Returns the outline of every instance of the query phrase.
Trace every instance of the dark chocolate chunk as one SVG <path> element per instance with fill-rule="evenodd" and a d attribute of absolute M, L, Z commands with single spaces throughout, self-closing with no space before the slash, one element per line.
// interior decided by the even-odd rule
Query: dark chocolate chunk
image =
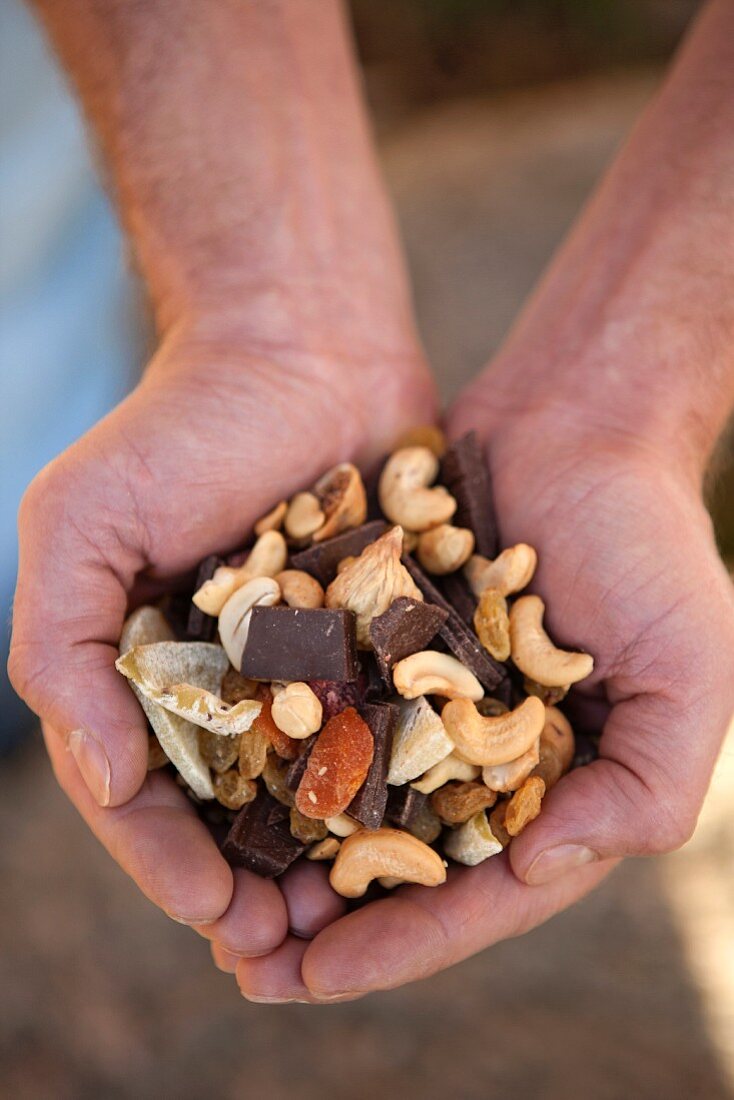
<path fill-rule="evenodd" d="M 307 766 L 310 754 L 317 740 L 318 734 L 315 733 L 301 743 L 301 748 L 298 756 L 289 765 L 285 773 L 285 786 L 291 791 L 296 791 L 300 783 Z"/>
<path fill-rule="evenodd" d="M 386 812 L 385 816 L 393 824 L 406 828 L 413 824 L 426 804 L 428 796 L 407 785 L 401 786 L 389 786 Z"/>
<path fill-rule="evenodd" d="M 408 597 L 397 597 L 385 612 L 372 620 L 369 632 L 380 671 L 386 684 L 392 689 L 391 669 L 396 662 L 414 653 L 426 648 L 448 617 L 448 612 L 443 608 Z"/>
<path fill-rule="evenodd" d="M 291 835 L 288 823 L 289 810 L 270 796 L 266 790 L 261 789 L 254 801 L 244 806 L 237 815 L 222 846 L 222 853 L 231 865 L 245 867 L 262 877 L 271 878 L 283 873 L 305 849 L 305 845 Z"/>
<path fill-rule="evenodd" d="M 477 552 L 490 558 L 497 556 L 499 542 L 490 472 L 475 433 L 471 431 L 449 447 L 442 460 L 440 480 L 457 501 L 457 510 L 452 520 L 455 525 L 471 528 L 475 536 Z"/>
<path fill-rule="evenodd" d="M 387 530 L 387 524 L 382 520 L 375 520 L 341 534 L 291 555 L 290 567 L 308 572 L 313 576 L 325 587 L 334 579 L 339 562 L 347 557 L 359 555 L 369 544 L 373 542 Z"/>
<path fill-rule="evenodd" d="M 348 707 L 356 707 L 362 695 L 359 682 L 334 681 L 321 679 L 308 681 L 311 689 L 322 704 L 322 724 L 325 724 L 328 720 Z"/>
<path fill-rule="evenodd" d="M 373 759 L 364 782 L 345 812 L 368 829 L 379 828 L 384 818 L 388 796 L 387 777 L 394 729 L 398 708 L 390 704 L 366 704 L 359 708 L 360 715 L 368 725 L 373 736 L 374 748 Z"/>
<path fill-rule="evenodd" d="M 195 604 L 191 601 L 188 617 L 186 632 L 188 640 L 207 641 L 212 641 L 216 634 L 218 621 L 216 617 L 208 615 L 199 609 Z M 198 590 L 206 581 L 211 579 L 216 569 L 224 564 L 223 559 L 215 555 L 211 555 L 202 561 L 199 567 L 194 592 Z"/>
<path fill-rule="evenodd" d="M 446 643 L 451 653 L 473 672 L 485 689 L 491 692 L 504 681 L 507 675 L 505 667 L 490 656 L 483 647 L 474 633 L 470 630 L 414 559 L 407 555 L 403 558 L 403 563 L 427 601 L 448 611 L 448 617 L 439 629 L 439 633 Z"/>
<path fill-rule="evenodd" d="M 440 588 L 448 602 L 469 627 L 473 629 L 473 620 L 478 602 L 464 576 L 459 572 L 446 575 L 440 579 Z"/>
<path fill-rule="evenodd" d="M 362 670 L 360 681 L 362 687 L 363 699 L 365 703 L 382 701 L 388 693 L 374 653 L 363 653 L 360 655 Z M 389 694 L 394 692 L 391 684 Z"/>
<path fill-rule="evenodd" d="M 248 636 L 243 655 L 241 669 L 242 675 L 258 680 L 309 681 L 314 680 L 355 681 L 359 671 L 356 649 L 355 616 L 352 612 L 339 609 L 311 609 L 257 606 L 252 609 Z"/>

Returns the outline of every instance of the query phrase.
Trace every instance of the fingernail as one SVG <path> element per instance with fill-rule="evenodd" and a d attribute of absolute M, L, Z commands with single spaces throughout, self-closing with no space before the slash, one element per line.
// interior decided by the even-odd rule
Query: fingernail
<path fill-rule="evenodd" d="M 67 741 L 67 745 L 73 756 L 84 780 L 91 793 L 100 806 L 105 807 L 109 805 L 110 797 L 110 783 L 111 777 L 109 760 L 101 744 L 93 734 L 81 729 L 71 731 Z"/>
<path fill-rule="evenodd" d="M 307 1004 L 313 1003 L 311 1001 L 294 997 L 272 997 L 257 995 L 247 993 L 242 995 L 250 1002 L 261 1004 L 288 1004 L 292 1003 Z"/>
<path fill-rule="evenodd" d="M 547 849 L 538 855 L 531 865 L 525 876 L 526 883 L 533 885 L 539 885 L 548 883 L 583 865 L 599 860 L 600 855 L 584 845 L 566 844 Z"/>

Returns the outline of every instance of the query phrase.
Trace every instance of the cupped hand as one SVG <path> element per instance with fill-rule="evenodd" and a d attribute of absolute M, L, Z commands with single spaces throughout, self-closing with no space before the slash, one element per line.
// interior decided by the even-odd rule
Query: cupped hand
<path fill-rule="evenodd" d="M 493 388 L 485 383 L 470 391 L 452 414 L 452 434 L 476 427 L 487 442 L 504 544 L 526 541 L 538 548 L 539 569 L 531 587 L 547 601 L 546 628 L 559 645 L 587 650 L 596 658 L 593 676 L 579 690 L 573 716 L 577 731 L 602 732 L 599 760 L 568 775 L 545 797 L 542 813 L 504 853 L 472 869 L 451 867 L 446 885 L 439 888 L 404 887 L 325 928 L 311 943 L 286 943 L 267 959 L 240 960 L 236 971 L 244 995 L 259 998 L 329 1000 L 397 986 L 429 975 L 501 939 L 521 934 L 575 901 L 597 884 L 620 857 L 668 852 L 684 843 L 694 828 L 721 742 L 734 710 L 734 600 L 731 583 L 717 555 L 710 523 L 694 480 L 674 460 L 644 441 L 591 429 L 589 421 L 561 408 L 512 418 L 493 406 Z"/>
<path fill-rule="evenodd" d="M 15 688 L 42 718 L 46 743 L 58 780 L 96 835 L 147 896 L 173 917 L 199 927 L 229 952 L 258 955 L 278 945 L 290 927 L 308 935 L 341 912 L 341 903 L 326 884 L 324 869 L 313 866 L 286 877 L 281 889 L 244 871 L 231 872 L 179 786 L 159 772 L 146 775 L 147 735 L 143 712 L 114 667 L 121 627 L 130 601 L 154 596 L 192 569 L 205 554 L 239 547 L 256 519 L 276 501 L 311 482 L 334 463 L 351 458 L 369 465 L 407 426 L 433 418 L 433 389 L 412 337 L 381 346 L 378 339 L 360 341 L 360 356 L 333 352 L 344 344 L 326 331 L 318 347 L 265 340 L 220 319 L 207 318 L 171 329 L 140 385 L 124 403 L 34 479 L 20 511 L 20 567 L 14 611 L 10 672 Z"/>

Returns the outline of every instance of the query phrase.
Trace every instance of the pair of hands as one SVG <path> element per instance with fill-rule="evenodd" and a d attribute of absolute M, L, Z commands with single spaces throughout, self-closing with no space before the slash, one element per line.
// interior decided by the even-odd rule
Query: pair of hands
<path fill-rule="evenodd" d="M 433 418 L 435 398 L 430 375 L 411 332 L 383 347 L 365 333 L 357 357 L 320 350 L 345 345 L 336 330 L 302 348 L 238 329 L 230 318 L 204 316 L 170 330 L 136 392 L 38 477 L 26 494 L 20 516 L 21 563 L 15 607 L 11 674 L 17 690 L 43 718 L 44 735 L 57 780 L 105 847 L 156 905 L 209 938 L 217 965 L 236 974 L 242 992 L 252 1000 L 338 1001 L 424 977 L 506 937 L 521 934 L 581 897 L 603 879 L 619 857 L 668 851 L 682 844 L 692 832 L 734 700 L 724 678 L 734 646 L 732 596 L 692 470 L 647 439 L 594 424 L 583 409 L 552 399 L 525 402 L 512 399 L 514 362 L 502 355 L 455 404 L 446 421 L 451 436 L 474 427 L 487 443 L 504 544 L 527 540 L 540 554 L 534 588 L 548 601 L 548 627 L 559 643 L 586 649 L 595 656 L 595 671 L 578 704 L 579 727 L 603 732 L 600 760 L 567 776 L 546 798 L 543 813 L 503 855 L 473 869 L 453 867 L 442 889 L 404 888 L 347 916 L 321 865 L 301 863 L 275 883 L 228 867 L 182 791 L 165 775 L 146 772 L 146 724 L 138 704 L 113 667 L 126 606 L 162 593 L 207 553 L 236 546 L 248 528 L 270 505 L 342 459 L 369 462 L 389 447 L 403 429 Z"/>

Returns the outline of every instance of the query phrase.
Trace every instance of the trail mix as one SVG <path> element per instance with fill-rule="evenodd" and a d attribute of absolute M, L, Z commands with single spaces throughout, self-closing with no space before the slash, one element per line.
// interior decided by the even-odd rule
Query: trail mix
<path fill-rule="evenodd" d="M 594 667 L 590 655 L 556 649 L 543 628 L 544 604 L 537 595 L 518 595 L 532 580 L 538 557 L 526 543 L 499 549 L 489 474 L 473 432 L 447 447 L 437 429 L 417 429 L 385 460 L 375 486 L 373 506 L 357 467 L 344 463 L 324 475 L 311 489 L 279 503 L 257 523 L 248 549 L 226 560 L 213 555 L 200 564 L 194 594 L 159 607 L 141 606 L 124 623 L 117 667 L 130 683 L 150 723 L 149 768 L 173 765 L 183 786 L 219 839 L 225 859 L 265 877 L 278 876 L 298 858 L 331 862 L 330 883 L 343 897 L 360 898 L 374 881 L 388 889 L 406 881 L 434 886 L 446 881 L 446 857 L 471 867 L 499 853 L 541 812 L 543 797 L 573 765 L 576 751 L 573 730 L 558 704 Z M 593 745 L 585 744 L 581 756 L 593 757 Z"/>

